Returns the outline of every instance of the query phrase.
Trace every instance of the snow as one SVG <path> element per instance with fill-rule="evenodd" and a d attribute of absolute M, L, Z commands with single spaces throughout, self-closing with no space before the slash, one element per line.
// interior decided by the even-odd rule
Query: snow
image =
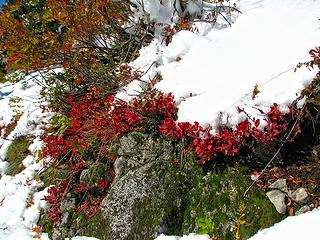
<path fill-rule="evenodd" d="M 173 17 L 174 7 L 174 0 L 163 0 L 161 5 L 160 1 L 148 0 L 131 0 L 137 7 L 137 9 L 132 9 L 134 10 L 136 14 L 135 13 L 136 20 L 140 18 L 147 18 L 152 21 L 164 23 L 162 24 L 172 24 L 171 19 Z"/>
<path fill-rule="evenodd" d="M 158 72 L 164 79 L 157 84 L 156 88 L 165 92 L 172 92 L 179 104 L 178 121 L 183 122 L 192 122 L 197 121 L 204 125 L 210 123 L 214 128 L 222 121 L 216 116 L 220 116 L 224 122 L 232 126 L 244 119 L 244 114 L 238 114 L 237 107 L 244 108 L 251 116 L 262 119 L 256 107 L 266 112 L 274 102 L 278 103 L 284 112 L 301 91 L 315 77 L 315 71 L 310 71 L 305 68 L 299 69 L 295 74 L 294 69 L 299 62 L 309 61 L 308 51 L 316 46 L 320 40 L 319 16 L 320 6 L 319 2 L 311 0 L 284 0 L 280 1 L 272 0 L 243 0 L 238 3 L 240 10 L 244 14 L 240 14 L 231 28 L 204 30 L 207 34 L 187 31 L 181 31 L 174 35 L 172 41 L 168 46 L 164 46 L 162 38 L 155 39 L 150 45 L 140 51 L 140 57 L 132 63 L 133 67 L 143 70 L 148 69 L 151 64 L 155 62 L 143 80 L 148 81 Z M 130 100 L 132 96 L 143 88 L 143 84 L 134 82 L 117 95 L 122 99 Z M 254 100 L 252 100 L 252 93 L 256 83 L 260 92 Z M 131 94 L 126 96 L 126 91 Z"/>
<path fill-rule="evenodd" d="M 314 209 L 314 210 L 298 216 L 294 216 L 288 217 L 284 220 L 270 228 L 262 230 L 248 240 L 281 240 L 285 239 L 296 240 L 306 239 L 311 240 L 319 240 L 320 216 L 320 209 Z M 207 234 L 203 235 L 190 234 L 187 236 L 180 237 L 174 236 L 167 236 L 161 235 L 154 240 L 210 240 L 210 238 Z"/>
<path fill-rule="evenodd" d="M 155 87 L 160 90 L 173 93 L 179 106 L 178 121 L 197 121 L 204 125 L 210 124 L 215 128 L 220 122 L 219 117 L 232 126 L 245 117 L 237 113 L 237 107 L 244 107 L 248 113 L 256 118 L 261 118 L 256 108 L 266 111 L 273 102 L 279 103 L 283 112 L 315 76 L 315 72 L 304 68 L 293 71 L 297 63 L 309 60 L 308 51 L 319 44 L 320 34 L 320 24 L 319 20 L 320 2 L 315 0 L 240 0 L 229 3 L 236 3 L 243 14 L 235 13 L 229 14 L 225 17 L 233 24 L 231 28 L 220 18 L 214 26 L 204 22 L 196 22 L 193 27 L 196 31 L 181 31 L 175 35 L 169 45 L 165 46 L 161 35 L 155 38 L 149 45 L 141 49 L 139 58 L 131 63 L 131 67 L 146 72 L 141 81 L 135 81 L 124 87 L 117 97 L 128 101 L 145 89 L 145 82 L 149 82 L 157 73 L 163 78 Z M 39 159 L 38 154 L 42 147 L 40 136 L 48 126 L 53 113 L 42 111 L 41 107 L 40 90 L 41 75 L 33 73 L 20 82 L 0 84 L 0 125 L 8 125 L 17 113 L 22 114 L 13 132 L 6 139 L 0 138 L 0 239 L 31 239 L 39 233 L 31 229 L 37 226 L 41 208 L 48 207 L 42 199 L 48 189 L 42 189 L 42 184 L 36 177 L 44 168 L 44 160 Z M 320 223 L 320 208 L 314 211 L 294 217 L 290 217 L 268 229 L 262 230 L 250 239 L 254 240 L 283 239 L 297 240 L 303 238 L 318 239 Z M 143 7 L 140 0 L 131 0 L 137 4 L 136 18 L 143 16 L 154 21 L 169 26 L 178 19 L 177 13 L 173 14 L 175 0 L 162 0 L 162 6 L 158 0 L 144 0 Z M 31 153 L 23 162 L 24 170 L 13 177 L 5 174 L 7 163 L 5 159 L 6 152 L 13 139 L 17 136 L 27 134 L 35 137 L 29 149 Z M 192 233 L 184 237 L 160 235 L 156 240 L 209 240 L 209 235 L 197 235 Z M 200 0 L 188 2 L 186 10 L 192 16 L 199 14 Z M 260 91 L 256 98 L 252 100 L 252 92 L 256 83 Z M 93 240 L 96 238 L 78 237 L 71 238 L 75 240 Z M 41 239 L 49 239 L 47 233 L 41 233 Z M 214 6 L 208 3 L 203 6 L 210 10 Z M 177 10 L 181 15 L 181 7 L 176 5 Z M 299 101 L 298 106 L 302 106 L 304 100 Z M 159 23 L 158 33 L 162 30 Z"/>
<path fill-rule="evenodd" d="M 162 234 L 155 239 L 156 240 L 210 240 L 210 238 L 207 234 L 201 235 L 197 235 L 193 233 L 190 233 L 192 234 L 181 236 L 183 237 L 173 236 L 166 236 Z"/>
<path fill-rule="evenodd" d="M 38 154 L 42 147 L 40 138 L 47 126 L 52 113 L 48 112 L 42 112 L 41 108 L 40 93 L 41 87 L 36 83 L 40 78 L 39 74 L 34 73 L 26 77 L 24 80 L 17 83 L 10 83 L 0 84 L 1 93 L 5 93 L 0 100 L 1 111 L 0 112 L 0 125 L 5 125 L 11 122 L 16 114 L 22 114 L 14 130 L 10 133 L 6 139 L 3 139 L 3 133 L 1 134 L 0 147 L 0 235 L 0 239 L 14 240 L 19 239 L 32 239 L 35 234 L 31 229 L 36 225 L 40 215 L 40 209 L 46 207 L 46 203 L 42 199 L 46 193 L 46 189 L 38 191 L 43 184 L 34 177 L 43 169 L 43 162 L 38 160 Z M 18 174 L 14 176 L 9 176 L 5 174 L 7 163 L 5 159 L 6 152 L 9 146 L 16 136 L 22 135 L 31 135 L 35 137 L 29 148 L 31 155 L 27 156 L 23 161 L 24 169 Z M 14 106 L 10 103 L 10 99 L 19 99 Z"/>
<path fill-rule="evenodd" d="M 313 240 L 319 239 L 320 217 L 320 209 L 316 209 L 314 210 L 298 216 L 288 217 L 281 222 L 268 229 L 265 229 L 259 232 L 254 236 L 248 240 L 281 240 L 285 239 L 296 240 L 304 239 Z"/>

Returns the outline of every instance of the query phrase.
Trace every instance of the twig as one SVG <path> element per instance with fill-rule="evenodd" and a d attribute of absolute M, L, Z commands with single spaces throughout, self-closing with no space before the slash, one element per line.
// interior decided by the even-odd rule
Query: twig
<path fill-rule="evenodd" d="M 144 1 L 145 0 L 141 0 L 141 3 L 143 12 L 145 12 Z"/>
<path fill-rule="evenodd" d="M 243 197 L 245 197 L 252 186 L 256 184 L 256 183 L 265 172 L 269 166 L 270 166 L 274 159 L 275 159 L 282 149 L 284 145 L 289 139 L 294 130 L 301 118 L 304 110 L 305 110 L 306 106 L 306 102 L 301 109 L 297 118 L 292 127 L 287 135 L 285 139 L 280 146 L 276 152 L 270 160 L 263 169 L 260 174 L 246 190 L 243 195 Z"/>
<path fill-rule="evenodd" d="M 152 63 L 148 68 L 140 77 L 141 77 L 147 74 L 148 72 L 151 68 L 156 62 L 157 61 L 153 61 Z"/>
<path fill-rule="evenodd" d="M 259 87 L 261 87 L 265 85 L 279 77 L 284 74 L 290 71 L 295 69 L 296 67 L 297 66 L 293 67 L 292 67 L 282 72 L 268 80 L 263 83 L 264 84 L 259 85 Z M 224 112 L 225 112 L 235 105 L 243 99 L 248 96 L 252 94 L 252 91 L 249 92 L 245 94 L 239 99 L 237 100 L 224 110 Z"/>

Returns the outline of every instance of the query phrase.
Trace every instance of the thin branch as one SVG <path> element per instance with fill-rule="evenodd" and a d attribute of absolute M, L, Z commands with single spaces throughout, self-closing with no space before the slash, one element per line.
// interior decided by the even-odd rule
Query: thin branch
<path fill-rule="evenodd" d="M 246 190 L 243 195 L 243 197 L 245 197 L 250 189 L 252 188 L 252 186 L 256 184 L 256 183 L 260 178 L 266 171 L 269 166 L 270 166 L 273 161 L 278 155 L 284 146 L 288 141 L 291 135 L 296 127 L 298 123 L 301 119 L 304 111 L 306 107 L 306 102 L 301 109 L 297 118 L 290 130 L 285 139 L 280 146 L 276 152 L 263 169 L 260 174 L 252 183 Z"/>

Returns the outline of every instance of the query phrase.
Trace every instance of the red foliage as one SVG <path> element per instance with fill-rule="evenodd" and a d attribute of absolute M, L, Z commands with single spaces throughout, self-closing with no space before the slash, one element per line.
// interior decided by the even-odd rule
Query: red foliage
<path fill-rule="evenodd" d="M 284 114 L 279 111 L 276 103 L 270 107 L 269 113 L 265 114 L 265 120 L 267 124 L 262 131 L 259 129 L 260 121 L 259 119 L 248 119 L 236 125 L 234 130 L 226 128 L 222 129 L 216 134 L 210 134 L 210 128 L 203 128 L 196 122 L 193 124 L 187 123 L 180 123 L 176 124 L 175 120 L 171 117 L 165 119 L 159 129 L 159 131 L 164 135 L 176 139 L 184 140 L 189 138 L 189 142 L 188 149 L 192 149 L 197 155 L 199 159 L 198 164 L 204 164 L 218 154 L 228 155 L 233 156 L 239 152 L 243 146 L 247 143 L 246 139 L 252 139 L 260 143 L 264 143 L 276 140 L 276 137 L 287 128 L 287 123 L 284 119 Z M 244 112 L 243 108 L 238 111 Z"/>
<path fill-rule="evenodd" d="M 312 58 L 312 59 L 308 64 L 307 62 L 307 66 L 308 66 L 312 68 L 314 68 L 314 66 L 317 66 L 319 70 L 320 68 L 320 47 L 315 47 L 315 49 L 311 49 L 309 52 L 309 53 Z M 317 77 L 320 77 L 320 70 L 317 74 Z"/>
<path fill-rule="evenodd" d="M 70 106 L 67 116 L 70 120 L 71 124 L 63 136 L 58 136 L 54 134 L 42 137 L 44 143 L 43 155 L 56 159 L 55 165 L 59 166 L 67 163 L 68 169 L 68 178 L 60 182 L 59 186 L 50 188 L 49 193 L 44 199 L 51 204 L 49 216 L 56 222 L 60 220 L 60 213 L 58 210 L 67 193 L 72 192 L 79 195 L 85 194 L 85 199 L 75 208 L 79 211 L 82 211 L 91 217 L 95 214 L 102 200 L 102 196 L 98 197 L 90 195 L 90 191 L 94 191 L 96 187 L 102 194 L 107 192 L 110 185 L 115 177 L 115 173 L 111 166 L 116 157 L 110 150 L 117 139 L 131 131 L 140 130 L 143 126 L 143 122 L 147 121 L 151 118 L 156 118 L 161 123 L 165 117 L 173 118 L 177 111 L 174 102 L 172 94 L 167 95 L 160 92 L 152 91 L 143 98 L 136 98 L 130 103 L 118 100 L 111 96 L 99 99 L 96 99 L 94 95 L 90 94 L 83 97 L 77 102 L 73 96 L 66 99 Z M 96 156 L 104 157 L 110 160 L 109 169 L 106 169 L 104 175 L 90 183 L 86 182 L 79 184 L 79 178 L 81 171 L 89 167 L 87 162 L 82 156 L 83 152 L 88 151 L 93 147 L 89 143 L 92 137 L 96 138 L 94 144 L 98 146 L 98 152 Z"/>
<path fill-rule="evenodd" d="M 112 161 L 116 158 L 109 151 L 113 143 L 122 136 L 129 132 L 143 128 L 143 122 L 153 118 L 158 120 L 159 130 L 163 135 L 188 143 L 187 149 L 195 152 L 198 158 L 198 164 L 204 164 L 218 154 L 235 156 L 246 143 L 246 140 L 251 139 L 261 143 L 265 143 L 269 141 L 274 141 L 281 132 L 286 129 L 287 124 L 284 120 L 284 116 L 278 109 L 276 104 L 270 107 L 269 113 L 265 114 L 265 120 L 267 124 L 263 131 L 258 128 L 260 124 L 260 120 L 248 119 L 238 124 L 234 130 L 225 128 L 220 130 L 218 134 L 210 134 L 210 128 L 204 128 L 197 123 L 191 124 L 186 122 L 176 123 L 176 117 L 177 111 L 172 94 L 167 95 L 156 91 L 152 91 L 143 98 L 136 98 L 130 103 L 117 100 L 110 96 L 103 99 L 96 99 L 91 95 L 83 97 L 78 103 L 72 96 L 67 99 L 70 105 L 70 109 L 68 116 L 71 120 L 71 125 L 63 137 L 52 135 L 42 138 L 45 143 L 44 154 L 53 158 L 58 158 L 62 155 L 72 154 L 68 161 L 69 181 L 65 181 L 61 182 L 60 186 L 52 188 L 48 195 L 45 199 L 53 205 L 52 209 L 59 209 L 58 206 L 64 200 L 64 192 L 73 192 L 80 194 L 89 191 L 93 187 L 86 183 L 80 183 L 76 180 L 82 170 L 86 168 L 86 162 L 81 156 L 81 152 L 88 150 L 91 146 L 87 143 L 91 136 L 95 136 L 97 144 L 101 145 L 100 150 L 100 154 L 110 158 Z M 111 167 L 109 170 L 110 179 L 108 180 L 104 177 L 98 179 L 94 184 L 101 192 L 106 192 L 110 184 L 114 177 L 114 172 Z M 83 206 L 77 210 L 87 209 Z M 244 112 L 243 108 L 238 110 Z M 57 211 L 52 211 L 52 214 Z"/>
<path fill-rule="evenodd" d="M 61 180 L 60 184 L 50 189 L 49 195 L 44 198 L 51 204 L 49 215 L 55 222 L 60 220 L 60 206 L 67 193 L 71 192 L 86 197 L 76 207 L 77 211 L 82 211 L 91 217 L 95 214 L 100 205 L 103 194 L 99 197 L 91 195 L 90 192 L 96 189 L 102 193 L 106 193 L 115 176 L 112 164 L 116 157 L 110 150 L 115 142 L 122 136 L 133 131 L 142 130 L 146 123 L 152 119 L 156 120 L 159 132 L 166 136 L 187 143 L 184 152 L 192 150 L 197 156 L 199 164 L 204 164 L 219 154 L 235 156 L 249 140 L 264 143 L 275 140 L 278 135 L 286 128 L 287 124 L 282 113 L 278 109 L 276 104 L 272 105 L 269 112 L 265 116 L 266 125 L 263 131 L 259 129 L 260 120 L 248 119 L 235 126 L 234 130 L 226 128 L 222 129 L 216 134 L 212 134 L 209 128 L 203 128 L 197 121 L 193 124 L 186 122 L 176 123 L 178 109 L 175 104 L 173 95 L 155 91 L 151 91 L 143 97 L 133 99 L 130 103 L 118 100 L 111 96 L 97 99 L 92 94 L 82 97 L 78 102 L 72 97 L 67 98 L 70 108 L 67 117 L 71 119 L 71 124 L 63 136 L 51 135 L 42 138 L 45 144 L 43 152 L 47 156 L 57 159 L 56 164 L 68 164 L 68 179 Z M 82 153 L 91 149 L 90 140 L 93 136 L 99 149 L 96 155 L 106 157 L 111 164 L 102 176 L 90 183 L 85 182 L 80 184 L 79 178 L 81 171 L 88 167 L 86 160 L 82 158 Z M 181 162 L 177 160 L 173 163 L 178 166 Z M 238 111 L 244 112 L 243 108 Z M 61 159 L 66 159 L 63 163 Z"/>

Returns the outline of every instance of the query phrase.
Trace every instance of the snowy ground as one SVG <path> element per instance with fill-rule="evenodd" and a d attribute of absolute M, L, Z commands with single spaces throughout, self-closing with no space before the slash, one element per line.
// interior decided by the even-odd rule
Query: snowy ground
<path fill-rule="evenodd" d="M 232 125 L 242 120 L 246 116 L 237 114 L 237 107 L 244 107 L 246 111 L 257 118 L 259 113 L 255 108 L 266 110 L 275 102 L 281 105 L 283 112 L 287 110 L 286 106 L 290 105 L 300 92 L 313 78 L 316 73 L 305 69 L 300 69 L 294 74 L 294 69 L 297 63 L 310 60 L 308 51 L 319 44 L 320 34 L 320 24 L 319 20 L 320 5 L 318 1 L 308 0 L 243 0 L 238 3 L 243 14 L 229 17 L 233 19 L 238 17 L 232 27 L 219 30 L 210 28 L 207 24 L 197 24 L 199 32 L 182 31 L 175 35 L 171 43 L 167 46 L 161 45 L 162 39 L 156 39 L 147 47 L 140 51 L 141 56 L 132 64 L 135 68 L 146 70 L 152 63 L 156 62 L 144 77 L 147 82 L 156 73 L 160 73 L 163 79 L 155 87 L 166 92 L 172 92 L 177 100 L 181 102 L 178 115 L 180 121 L 197 122 L 216 126 L 222 119 Z M 125 90 L 131 94 L 141 91 L 139 82 L 134 82 Z M 252 100 L 252 93 L 256 84 L 260 92 L 254 100 Z M 122 92 L 119 96 L 125 99 L 131 99 Z"/>
<path fill-rule="evenodd" d="M 52 114 L 47 112 L 42 112 L 40 108 L 40 98 L 39 94 L 40 88 L 35 82 L 35 78 L 40 77 L 34 73 L 25 79 L 26 80 L 15 84 L 10 83 L 0 84 L 1 95 L 0 100 L 1 111 L 0 109 L 0 125 L 5 125 L 11 122 L 16 114 L 23 114 L 14 129 L 5 140 L 3 130 L 2 132 L 0 142 L 0 239 L 32 239 L 36 233 L 31 231 L 36 225 L 40 214 L 40 207 L 44 207 L 45 203 L 40 200 L 46 193 L 46 191 L 37 192 L 42 183 L 34 178 L 42 168 L 42 164 L 38 160 L 38 154 L 42 147 L 39 137 L 43 132 Z M 20 173 L 12 177 L 4 174 L 8 163 L 5 160 L 6 151 L 14 138 L 21 135 L 33 135 L 35 138 L 29 149 L 32 154 L 27 157 L 23 162 L 24 170 Z M 13 105 L 12 99 L 17 99 Z"/>
<path fill-rule="evenodd" d="M 141 70 L 149 70 L 144 76 L 144 80 L 149 81 L 158 72 L 164 79 L 155 86 L 166 92 L 173 92 L 179 104 L 179 121 L 197 121 L 203 124 L 211 124 L 214 128 L 220 120 L 216 116 L 221 116 L 223 121 L 233 124 L 241 120 L 242 116 L 236 115 L 236 106 L 245 107 L 246 111 L 257 118 L 259 113 L 255 108 L 266 109 L 274 102 L 281 104 L 283 111 L 296 98 L 299 93 L 314 77 L 315 72 L 300 68 L 295 74 L 293 70 L 297 63 L 309 60 L 308 51 L 319 45 L 320 33 L 320 2 L 315 0 L 242 0 L 238 2 L 242 14 L 228 15 L 229 21 L 236 21 L 231 28 L 224 28 L 223 23 L 219 22 L 220 30 L 213 28 L 208 23 L 196 23 L 198 32 L 181 31 L 173 37 L 172 43 L 166 46 L 162 43 L 162 38 L 154 39 L 151 44 L 140 51 L 140 56 L 131 66 Z M 45 203 L 41 200 L 46 190 L 38 192 L 42 185 L 35 176 L 42 170 L 42 164 L 37 155 L 41 147 L 40 136 L 53 113 L 41 112 L 39 94 L 40 88 L 34 79 L 40 77 L 35 74 L 26 78 L 24 82 L 0 84 L 0 125 L 10 123 L 17 111 L 23 113 L 15 129 L 8 137 L 9 140 L 0 139 L 0 239 L 31 239 L 38 234 L 35 228 L 41 207 L 45 207 Z M 319 239 L 320 219 L 320 210 L 316 210 L 297 217 L 290 217 L 271 228 L 258 233 L 250 240 L 285 239 Z M 30 148 L 32 154 L 23 161 L 25 169 L 14 177 L 4 175 L 7 164 L 5 160 L 6 151 L 13 138 L 20 134 L 30 134 L 36 137 Z M 167 0 L 168 5 L 163 7 L 154 0 L 145 0 L 145 9 L 151 12 L 153 18 L 167 23 L 171 1 Z M 117 96 L 128 100 L 143 88 L 140 82 L 133 82 Z M 210 238 L 206 235 L 198 236 L 194 234 L 182 237 L 159 236 L 156 240 L 205 240 Z M 261 93 L 253 100 L 252 92 L 256 83 Z M 189 11 L 197 11 L 196 5 L 189 5 Z M 20 99 L 15 107 L 9 99 Z M 47 234 L 43 233 L 40 239 L 48 239 Z M 73 240 L 83 240 L 85 237 L 77 237 Z"/>
<path fill-rule="evenodd" d="M 38 156 L 39 152 L 42 148 L 40 137 L 48 127 L 48 123 L 53 114 L 40 108 L 46 104 L 41 101 L 40 94 L 41 87 L 36 83 L 42 80 L 40 75 L 35 73 L 28 76 L 22 81 L 14 84 L 10 83 L 0 84 L 0 125 L 6 125 L 13 121 L 15 115 L 22 114 L 14 130 L 4 140 L 4 130 L 0 134 L 0 230 L 0 240 L 31 240 L 38 236 L 42 239 L 48 239 L 48 235 L 44 233 L 40 235 L 41 232 L 37 227 L 41 209 L 46 207 L 46 203 L 41 199 L 47 194 L 46 189 L 40 191 L 42 184 L 37 176 L 44 169 L 43 164 L 43 160 L 40 160 Z M 5 160 L 6 152 L 13 139 L 22 135 L 34 136 L 33 142 L 29 148 L 31 155 L 27 156 L 23 162 L 24 169 L 18 174 L 14 176 L 10 176 L 5 174 L 6 169 L 8 164 Z M 93 238 L 78 237 L 73 240 L 89 240 Z"/>

